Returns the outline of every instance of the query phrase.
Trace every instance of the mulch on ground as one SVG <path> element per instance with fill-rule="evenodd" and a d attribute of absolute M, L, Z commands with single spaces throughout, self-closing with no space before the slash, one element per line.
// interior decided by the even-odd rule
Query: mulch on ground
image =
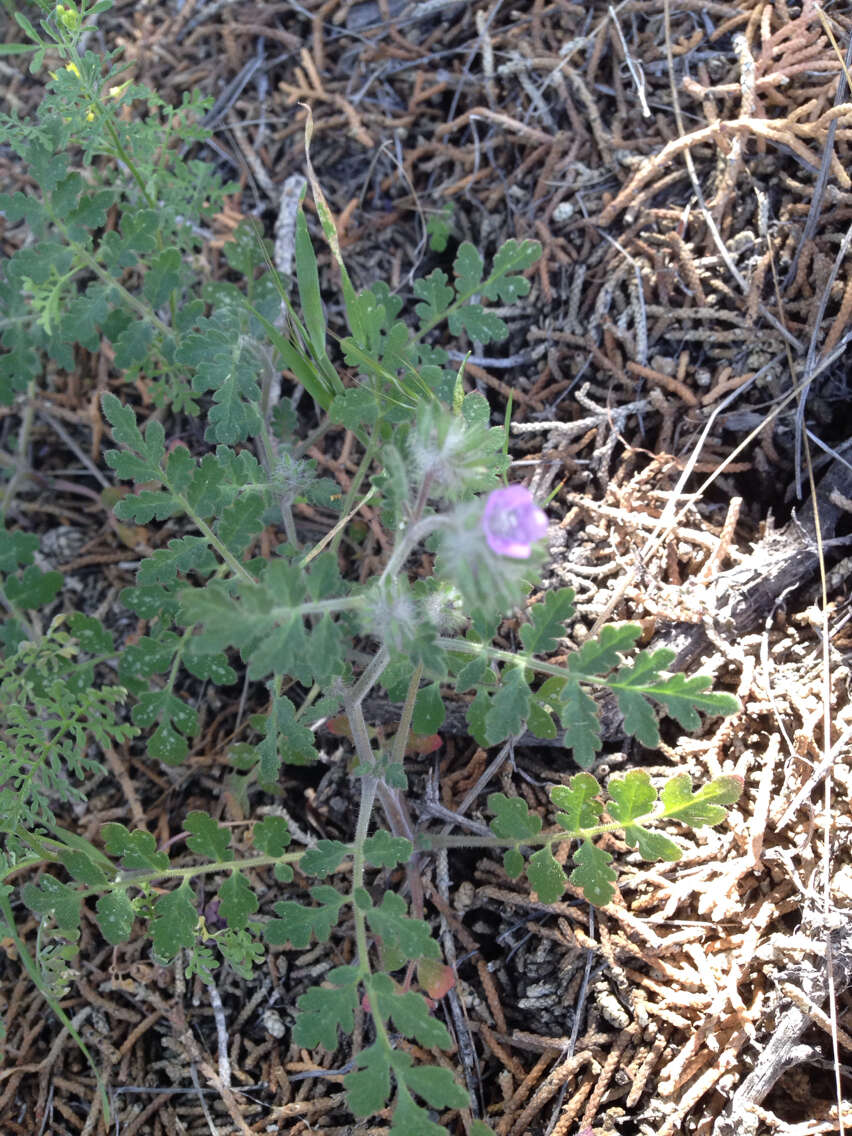
<path fill-rule="evenodd" d="M 406 294 L 414 277 L 450 264 L 459 241 L 470 238 L 487 257 L 508 237 L 539 239 L 544 251 L 526 300 L 505 312 L 511 337 L 490 355 L 472 353 L 466 379 L 488 396 L 498 423 L 513 399 L 513 457 L 558 524 L 545 586 L 566 582 L 578 590 L 578 617 L 566 630 L 566 652 L 611 618 L 640 622 L 648 642 L 675 646 L 681 666 L 707 673 L 742 700 L 742 713 L 689 738 L 670 728 L 660 754 L 641 753 L 610 724 L 598 778 L 640 762 L 654 775 L 741 775 L 746 791 L 723 827 L 680 835 L 684 860 L 649 866 L 616 838 L 608 844 L 624 876 L 617 901 L 597 912 L 573 895 L 545 908 L 487 858 L 451 857 L 424 878 L 430 916 L 459 978 L 446 1009 L 460 1067 L 480 1111 L 500 1136 L 585 1133 L 813 1136 L 838 1131 L 829 983 L 841 1047 L 851 1048 L 852 908 L 848 564 L 844 559 L 850 504 L 848 343 L 851 335 L 852 105 L 840 63 L 852 30 L 849 12 L 822 13 L 814 3 L 629 0 L 616 6 L 521 0 L 306 0 L 302 3 L 180 3 L 121 3 L 100 18 L 89 48 L 124 47 L 134 75 L 172 102 L 197 89 L 215 100 L 206 118 L 214 139 L 198 152 L 241 185 L 209 232 L 205 260 L 212 277 L 225 270 L 220 246 L 246 216 L 274 237 L 287 181 L 304 174 L 305 105 L 314 115 L 313 164 L 337 219 L 343 254 L 356 285 L 382 278 Z M 340 937 L 302 953 L 277 950 L 253 985 L 222 972 L 213 991 L 152 963 L 144 940 L 106 950 L 92 924 L 85 930 L 75 991 L 62 1004 L 103 1068 L 119 1133 L 387 1132 L 383 1121 L 352 1126 L 339 1085 L 350 1054 L 308 1054 L 288 1042 L 295 999 L 352 948 Z M 50 373 L 37 400 L 36 451 L 54 488 L 19 497 L 12 521 L 55 544 L 54 560 L 106 609 L 133 579 L 134 535 L 107 525 L 96 476 L 56 489 L 54 470 L 101 460 L 95 386 L 120 381 L 106 352 L 71 375 Z M 7 950 L 0 980 L 8 1038 L 0 1083 L 0 1126 L 5 1134 L 106 1132 L 89 1068 Z M 106 819 L 144 826 L 168 842 L 192 808 L 215 809 L 223 823 L 247 820 L 228 784 L 227 752 L 255 707 L 217 692 L 204 702 L 204 731 L 181 770 L 157 768 L 137 745 L 110 756 L 111 777 L 92 787 L 89 813 L 71 819 L 91 839 Z M 558 747 L 532 743 L 486 754 L 459 728 L 446 731 L 440 752 L 411 761 L 424 825 L 473 794 L 466 815 L 482 821 L 486 791 L 513 791 L 543 812 L 546 783 L 566 782 L 575 771 Z M 348 837 L 345 748 L 328 734 L 325 765 L 312 778 L 285 770 L 281 802 L 297 838 Z M 310 452 L 345 491 L 360 456 L 342 429 Z M 22 66 L 2 59 L 6 104 L 23 114 L 38 102 L 38 85 Z M 824 621 L 805 441 L 809 438 L 829 571 Z M 331 325 L 343 328 L 331 262 L 316 239 Z M 446 251 L 431 250 L 425 226 L 443 214 L 451 228 Z M 362 571 L 382 559 L 377 522 L 364 547 Z M 259 895 L 284 896 L 272 876 L 253 880 Z M 152 526 L 135 535 L 139 549 L 166 539 Z M 5 181 L 23 177 L 9 152 L 0 154 Z M 141 410 L 151 403 L 142 380 L 130 394 Z M 0 411 L 7 434 L 21 408 Z M 0 230 L 8 252 L 24 234 Z"/>

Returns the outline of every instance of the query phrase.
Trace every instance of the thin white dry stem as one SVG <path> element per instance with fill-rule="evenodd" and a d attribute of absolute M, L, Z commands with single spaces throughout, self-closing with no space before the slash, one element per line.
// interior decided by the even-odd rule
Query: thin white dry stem
<path fill-rule="evenodd" d="M 231 1088 L 231 1069 L 228 1054 L 228 1033 L 223 1004 L 217 988 L 210 980 L 207 984 L 217 1035 L 219 1076 L 223 1085 L 227 1088 Z"/>
<path fill-rule="evenodd" d="M 823 763 L 828 767 L 824 782 L 823 807 L 823 830 L 822 895 L 826 959 L 827 988 L 838 1115 L 838 1129 L 840 1136 L 844 1136 L 843 1099 L 837 1018 L 836 991 L 831 932 L 831 912 L 832 906 L 831 889 L 832 779 L 831 714 L 831 674 L 827 584 L 821 528 L 809 442 L 805 436 L 804 449 L 813 505 L 814 527 L 819 559 L 822 629 L 822 657 Z"/>

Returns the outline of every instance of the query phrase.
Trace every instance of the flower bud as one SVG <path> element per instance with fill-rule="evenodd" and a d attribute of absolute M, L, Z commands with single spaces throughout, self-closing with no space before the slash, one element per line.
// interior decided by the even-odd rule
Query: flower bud
<path fill-rule="evenodd" d="M 407 441 L 407 454 L 413 482 L 428 485 L 428 494 L 431 499 L 457 500 L 468 494 L 481 491 L 494 484 L 496 463 L 495 452 L 500 446 L 500 430 L 492 432 L 483 422 L 470 422 L 462 415 L 455 415 L 442 408 L 429 407 L 419 417 Z"/>
<path fill-rule="evenodd" d="M 515 484 L 495 490 L 488 497 L 482 519 L 482 526 L 488 546 L 499 555 L 519 559 L 529 559 L 534 543 L 546 534 L 548 524 L 546 515 L 536 504 L 529 490 L 523 486 Z"/>
<path fill-rule="evenodd" d="M 479 500 L 461 505 L 446 515 L 438 535 L 439 553 L 436 571 L 439 576 L 455 585 L 463 596 L 466 613 L 476 609 L 491 616 L 503 615 L 524 601 L 544 559 L 545 551 L 538 542 L 547 528 L 546 516 L 535 504 L 529 491 L 519 485 L 493 491 L 484 502 Z"/>
<path fill-rule="evenodd" d="M 80 21 L 80 17 L 78 12 L 73 6 L 58 4 L 55 9 L 55 15 L 57 20 L 69 31 L 73 32 L 79 27 Z"/>
<path fill-rule="evenodd" d="M 402 651 L 417 634 L 419 624 L 417 607 L 406 580 L 398 577 L 377 582 L 368 592 L 362 618 L 362 625 L 365 633 L 377 639 L 393 651 Z"/>

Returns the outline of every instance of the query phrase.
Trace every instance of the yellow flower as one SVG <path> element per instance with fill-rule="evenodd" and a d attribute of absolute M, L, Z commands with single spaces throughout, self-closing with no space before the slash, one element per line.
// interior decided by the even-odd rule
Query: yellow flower
<path fill-rule="evenodd" d="M 79 78 L 81 78 L 80 72 L 77 64 L 72 61 L 66 64 L 66 70 L 71 72 Z"/>

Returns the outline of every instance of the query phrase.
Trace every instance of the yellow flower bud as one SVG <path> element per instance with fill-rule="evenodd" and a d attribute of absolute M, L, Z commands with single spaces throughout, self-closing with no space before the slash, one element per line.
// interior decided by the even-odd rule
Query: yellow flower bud
<path fill-rule="evenodd" d="M 80 19 L 79 14 L 75 8 L 60 4 L 56 6 L 55 13 L 57 19 L 67 30 L 72 31 L 76 30 L 79 25 Z"/>
<path fill-rule="evenodd" d="M 86 118 L 87 122 L 92 122 L 95 118 L 95 112 L 93 108 L 90 108 L 87 112 Z"/>
<path fill-rule="evenodd" d="M 81 77 L 79 69 L 75 62 L 71 61 L 66 64 L 66 70 L 69 71 L 79 78 Z"/>
<path fill-rule="evenodd" d="M 129 79 L 119 85 L 108 88 L 108 96 L 115 99 L 119 99 L 129 85 L 133 80 Z"/>

